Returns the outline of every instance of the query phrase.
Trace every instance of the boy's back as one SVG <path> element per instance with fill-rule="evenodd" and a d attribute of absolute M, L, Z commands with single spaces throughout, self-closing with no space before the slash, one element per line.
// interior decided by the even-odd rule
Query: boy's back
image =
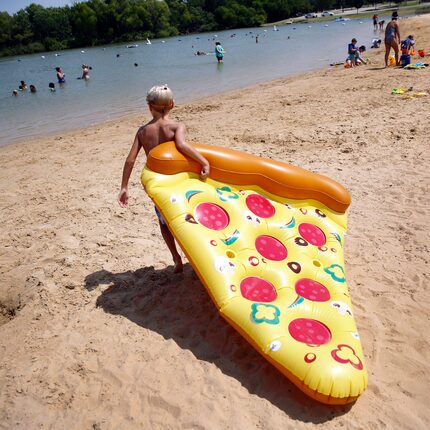
<path fill-rule="evenodd" d="M 176 141 L 176 135 L 180 139 L 180 135 L 185 135 L 185 125 L 177 122 L 165 117 L 161 117 L 159 118 L 155 118 L 145 125 L 140 128 L 137 133 L 137 138 L 139 143 L 143 148 L 146 154 L 156 146 L 167 141 Z"/>

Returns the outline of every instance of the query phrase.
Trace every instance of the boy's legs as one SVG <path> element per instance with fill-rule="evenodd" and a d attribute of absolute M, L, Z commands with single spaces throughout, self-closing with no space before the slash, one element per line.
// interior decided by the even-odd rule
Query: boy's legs
<path fill-rule="evenodd" d="M 183 265 L 181 257 L 177 250 L 175 240 L 172 234 L 165 223 L 163 223 L 159 219 L 160 230 L 164 240 L 170 251 L 174 262 L 174 273 L 179 273 L 183 271 Z"/>

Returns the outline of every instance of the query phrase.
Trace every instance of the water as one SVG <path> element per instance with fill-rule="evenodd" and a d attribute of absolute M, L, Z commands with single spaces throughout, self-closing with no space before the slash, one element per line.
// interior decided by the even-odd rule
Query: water
<path fill-rule="evenodd" d="M 345 60 L 347 43 L 355 36 L 361 44 L 368 46 L 374 35 L 371 21 L 350 20 L 344 24 L 335 22 L 287 25 L 278 27 L 278 31 L 273 31 L 273 27 L 232 30 L 217 33 L 217 40 L 221 41 L 226 52 L 223 65 L 217 63 L 214 55 L 202 56 L 193 55 L 197 50 L 214 53 L 214 34 L 206 33 L 155 40 L 148 46 L 145 41 L 137 42 L 138 48 L 126 48 L 125 44 L 105 47 L 85 48 L 58 52 L 58 57 L 53 53 L 37 54 L 0 60 L 0 146 L 18 140 L 86 126 L 147 108 L 144 97 L 151 86 L 160 83 L 167 83 L 173 89 L 177 104 L 191 101 L 204 96 L 241 88 L 284 76 L 326 67 L 333 61 Z M 36 94 L 20 91 L 18 97 L 11 97 L 12 90 L 17 89 L 20 80 L 25 80 L 27 85 L 34 84 L 38 90 Z M 56 82 L 55 66 L 61 66 L 66 75 L 66 83 L 62 89 Z M 92 67 L 89 81 L 78 80 L 83 62 Z M 49 92 L 48 82 L 54 82 L 57 88 L 56 92 Z M 259 34 L 259 43 L 255 44 L 255 34 Z"/>

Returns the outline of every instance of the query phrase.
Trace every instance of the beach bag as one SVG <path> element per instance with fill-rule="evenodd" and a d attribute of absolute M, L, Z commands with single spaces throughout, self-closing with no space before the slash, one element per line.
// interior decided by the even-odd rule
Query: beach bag
<path fill-rule="evenodd" d="M 404 67 L 410 64 L 410 62 L 411 56 L 409 55 L 405 55 L 405 54 L 400 57 L 402 67 Z"/>

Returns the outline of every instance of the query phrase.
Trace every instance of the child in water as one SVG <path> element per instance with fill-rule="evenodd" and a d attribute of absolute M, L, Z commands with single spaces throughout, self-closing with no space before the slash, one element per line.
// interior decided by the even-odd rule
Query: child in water
<path fill-rule="evenodd" d="M 200 174 L 201 179 L 205 179 L 209 174 L 210 169 L 209 162 L 195 149 L 185 141 L 185 125 L 169 118 L 169 113 L 174 106 L 173 93 L 167 85 L 153 86 L 148 93 L 146 99 L 150 112 L 152 116 L 152 120 L 138 129 L 133 143 L 124 165 L 122 177 L 121 188 L 118 199 L 119 205 L 124 208 L 127 208 L 129 196 L 128 187 L 128 183 L 137 157 L 142 147 L 147 155 L 155 147 L 164 142 L 170 141 L 174 141 L 177 148 L 180 152 L 198 162 L 202 166 Z M 167 224 L 156 207 L 155 211 L 159 220 L 160 229 L 163 237 L 172 255 L 174 263 L 174 272 L 178 273 L 183 271 L 183 265 L 181 257 L 177 250 L 174 238 L 167 226 Z"/>

